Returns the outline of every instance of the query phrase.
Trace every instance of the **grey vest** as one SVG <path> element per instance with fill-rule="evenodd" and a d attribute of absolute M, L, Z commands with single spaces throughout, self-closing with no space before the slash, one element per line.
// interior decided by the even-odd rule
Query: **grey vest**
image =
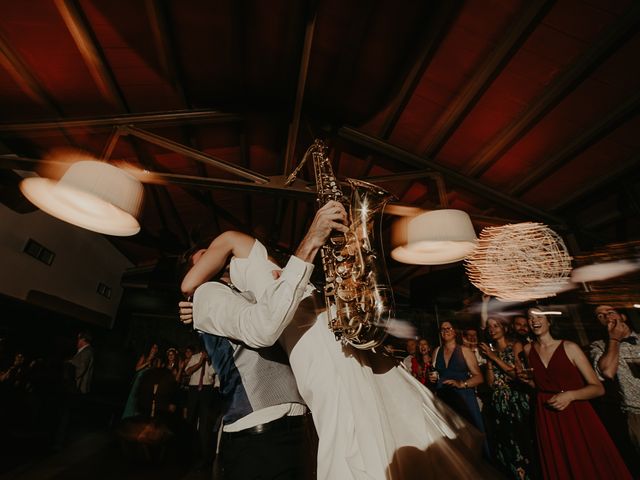
<path fill-rule="evenodd" d="M 220 379 L 221 393 L 225 402 L 224 423 L 229 424 L 257 410 L 285 403 L 304 403 L 298 392 L 295 380 L 285 353 L 279 344 L 266 348 L 253 349 L 240 342 L 212 334 L 202 333 L 202 337 L 213 366 Z M 253 301 L 253 297 L 233 291 L 237 295 L 241 295 L 249 301 Z"/>

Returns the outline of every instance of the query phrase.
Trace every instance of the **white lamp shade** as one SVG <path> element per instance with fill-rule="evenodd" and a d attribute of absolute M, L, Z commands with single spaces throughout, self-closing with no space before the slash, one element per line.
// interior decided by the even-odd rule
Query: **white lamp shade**
<path fill-rule="evenodd" d="M 445 209 L 425 212 L 414 217 L 404 217 L 397 220 L 393 227 L 392 234 L 392 258 L 403 263 L 422 265 L 440 265 L 461 261 L 475 249 L 477 238 L 469 215 L 461 210 Z"/>
<path fill-rule="evenodd" d="M 105 162 L 89 160 L 73 163 L 58 182 L 44 178 L 29 178 L 22 181 L 20 187 L 23 194 L 33 203 L 45 212 L 64 221 L 95 232 L 118 236 L 129 236 L 139 232 L 140 226 L 136 218 L 141 208 L 143 196 L 143 186 L 136 178 L 126 171 Z"/>
<path fill-rule="evenodd" d="M 615 261 L 592 264 L 574 268 L 571 273 L 571 281 L 575 283 L 583 283 L 608 280 L 609 279 L 628 274 L 640 269 L 640 263 L 626 260 Z"/>

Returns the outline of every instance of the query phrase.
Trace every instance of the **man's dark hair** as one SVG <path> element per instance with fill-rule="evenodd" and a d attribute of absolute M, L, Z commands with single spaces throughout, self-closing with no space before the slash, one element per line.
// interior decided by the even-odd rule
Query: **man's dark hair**
<path fill-rule="evenodd" d="M 210 245 L 215 237 L 212 237 L 199 242 L 187 250 L 177 258 L 176 270 L 177 284 L 180 286 L 186 275 L 193 265 L 193 255 L 200 250 L 207 249 Z M 229 258 L 224 268 L 222 268 L 219 273 L 210 280 L 214 280 L 222 276 L 229 264 L 231 258 Z"/>
<path fill-rule="evenodd" d="M 90 332 L 86 331 L 82 331 L 78 333 L 78 337 L 80 340 L 80 338 L 84 339 L 87 343 L 91 344 L 92 342 L 92 336 Z"/>

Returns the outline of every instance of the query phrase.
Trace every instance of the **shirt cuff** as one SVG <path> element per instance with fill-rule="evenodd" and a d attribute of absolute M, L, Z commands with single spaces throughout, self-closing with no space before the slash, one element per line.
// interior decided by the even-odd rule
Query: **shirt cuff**
<path fill-rule="evenodd" d="M 280 280 L 284 281 L 295 286 L 295 288 L 305 288 L 308 283 L 315 266 L 304 261 L 292 254 L 287 264 L 281 273 Z"/>

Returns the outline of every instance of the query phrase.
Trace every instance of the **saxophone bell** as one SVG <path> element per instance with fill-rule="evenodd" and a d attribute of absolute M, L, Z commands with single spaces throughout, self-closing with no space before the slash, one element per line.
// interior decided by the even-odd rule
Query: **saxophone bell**
<path fill-rule="evenodd" d="M 317 193 L 317 202 L 320 207 L 332 199 L 343 203 L 347 214 L 349 231 L 343 234 L 337 233 L 331 236 L 321 250 L 321 257 L 325 279 L 324 293 L 329 327 L 337 339 L 358 349 L 372 349 L 382 344 L 387 334 L 387 326 L 393 316 L 393 297 L 384 260 L 381 238 L 381 221 L 383 209 L 392 196 L 380 187 L 359 180 L 347 179 L 351 195 L 345 195 L 332 169 L 331 163 L 326 155 L 327 148 L 321 140 L 317 140 L 309 148 L 300 163 L 287 179 L 285 185 L 293 183 L 302 166 L 311 157 L 313 161 Z"/>

